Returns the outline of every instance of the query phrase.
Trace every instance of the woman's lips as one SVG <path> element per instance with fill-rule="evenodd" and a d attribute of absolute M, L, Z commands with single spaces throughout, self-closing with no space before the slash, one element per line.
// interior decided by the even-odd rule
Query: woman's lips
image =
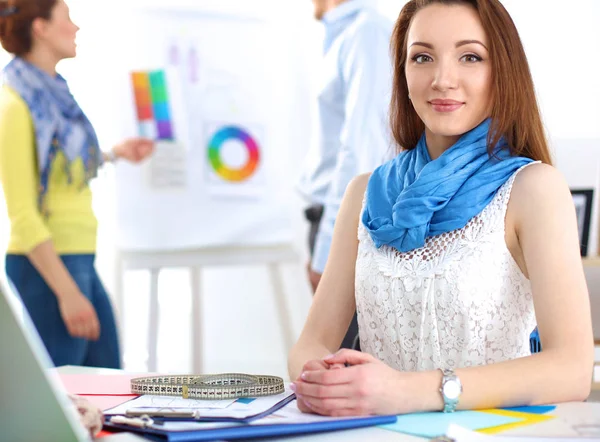
<path fill-rule="evenodd" d="M 432 107 L 434 111 L 438 112 L 442 112 L 446 113 L 455 111 L 462 107 L 465 103 L 453 100 L 441 100 L 437 99 L 435 100 L 431 100 L 429 103 Z"/>

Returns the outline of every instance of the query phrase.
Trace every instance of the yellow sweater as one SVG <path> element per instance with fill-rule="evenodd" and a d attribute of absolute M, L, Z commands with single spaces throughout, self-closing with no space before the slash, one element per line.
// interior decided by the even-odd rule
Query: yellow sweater
<path fill-rule="evenodd" d="M 74 161 L 70 168 L 72 179 L 69 184 L 65 167 L 66 160 L 62 152 L 57 155 L 51 165 L 47 192 L 45 196 L 48 212 L 47 217 L 41 214 L 38 205 L 40 180 L 39 176 L 33 122 L 27 105 L 15 91 L 5 85 L 0 90 L 0 180 L 4 193 L 11 230 L 7 253 L 18 254 L 26 254 L 45 241 L 51 239 L 57 252 L 61 254 L 75 254 L 94 253 L 96 248 L 97 221 L 92 208 L 92 195 L 89 186 L 82 186 L 85 171 L 81 159 Z"/>

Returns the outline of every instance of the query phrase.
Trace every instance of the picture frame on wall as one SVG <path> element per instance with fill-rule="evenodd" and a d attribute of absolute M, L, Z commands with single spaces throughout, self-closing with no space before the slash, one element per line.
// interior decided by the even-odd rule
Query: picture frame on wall
<path fill-rule="evenodd" d="M 588 247 L 590 243 L 590 232 L 592 208 L 593 203 L 594 191 L 593 189 L 571 189 L 571 192 L 575 206 L 578 228 L 581 256 L 588 256 Z"/>

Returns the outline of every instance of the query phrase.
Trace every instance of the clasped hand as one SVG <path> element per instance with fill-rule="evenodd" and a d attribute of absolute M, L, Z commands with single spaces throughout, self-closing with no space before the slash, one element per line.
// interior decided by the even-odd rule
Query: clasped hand
<path fill-rule="evenodd" d="M 406 392 L 413 373 L 402 373 L 393 369 L 369 354 L 343 348 L 335 354 L 320 360 L 313 360 L 306 363 L 299 378 L 291 385 L 296 394 L 299 409 L 304 412 L 332 416 L 352 416 L 398 414 L 412 411 Z"/>

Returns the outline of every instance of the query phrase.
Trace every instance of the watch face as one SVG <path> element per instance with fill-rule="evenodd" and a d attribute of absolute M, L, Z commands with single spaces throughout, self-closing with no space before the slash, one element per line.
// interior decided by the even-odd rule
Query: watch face
<path fill-rule="evenodd" d="M 453 380 L 449 380 L 444 384 L 443 388 L 443 392 L 446 397 L 451 400 L 457 399 L 460 395 L 461 391 L 460 386 L 457 382 Z"/>

